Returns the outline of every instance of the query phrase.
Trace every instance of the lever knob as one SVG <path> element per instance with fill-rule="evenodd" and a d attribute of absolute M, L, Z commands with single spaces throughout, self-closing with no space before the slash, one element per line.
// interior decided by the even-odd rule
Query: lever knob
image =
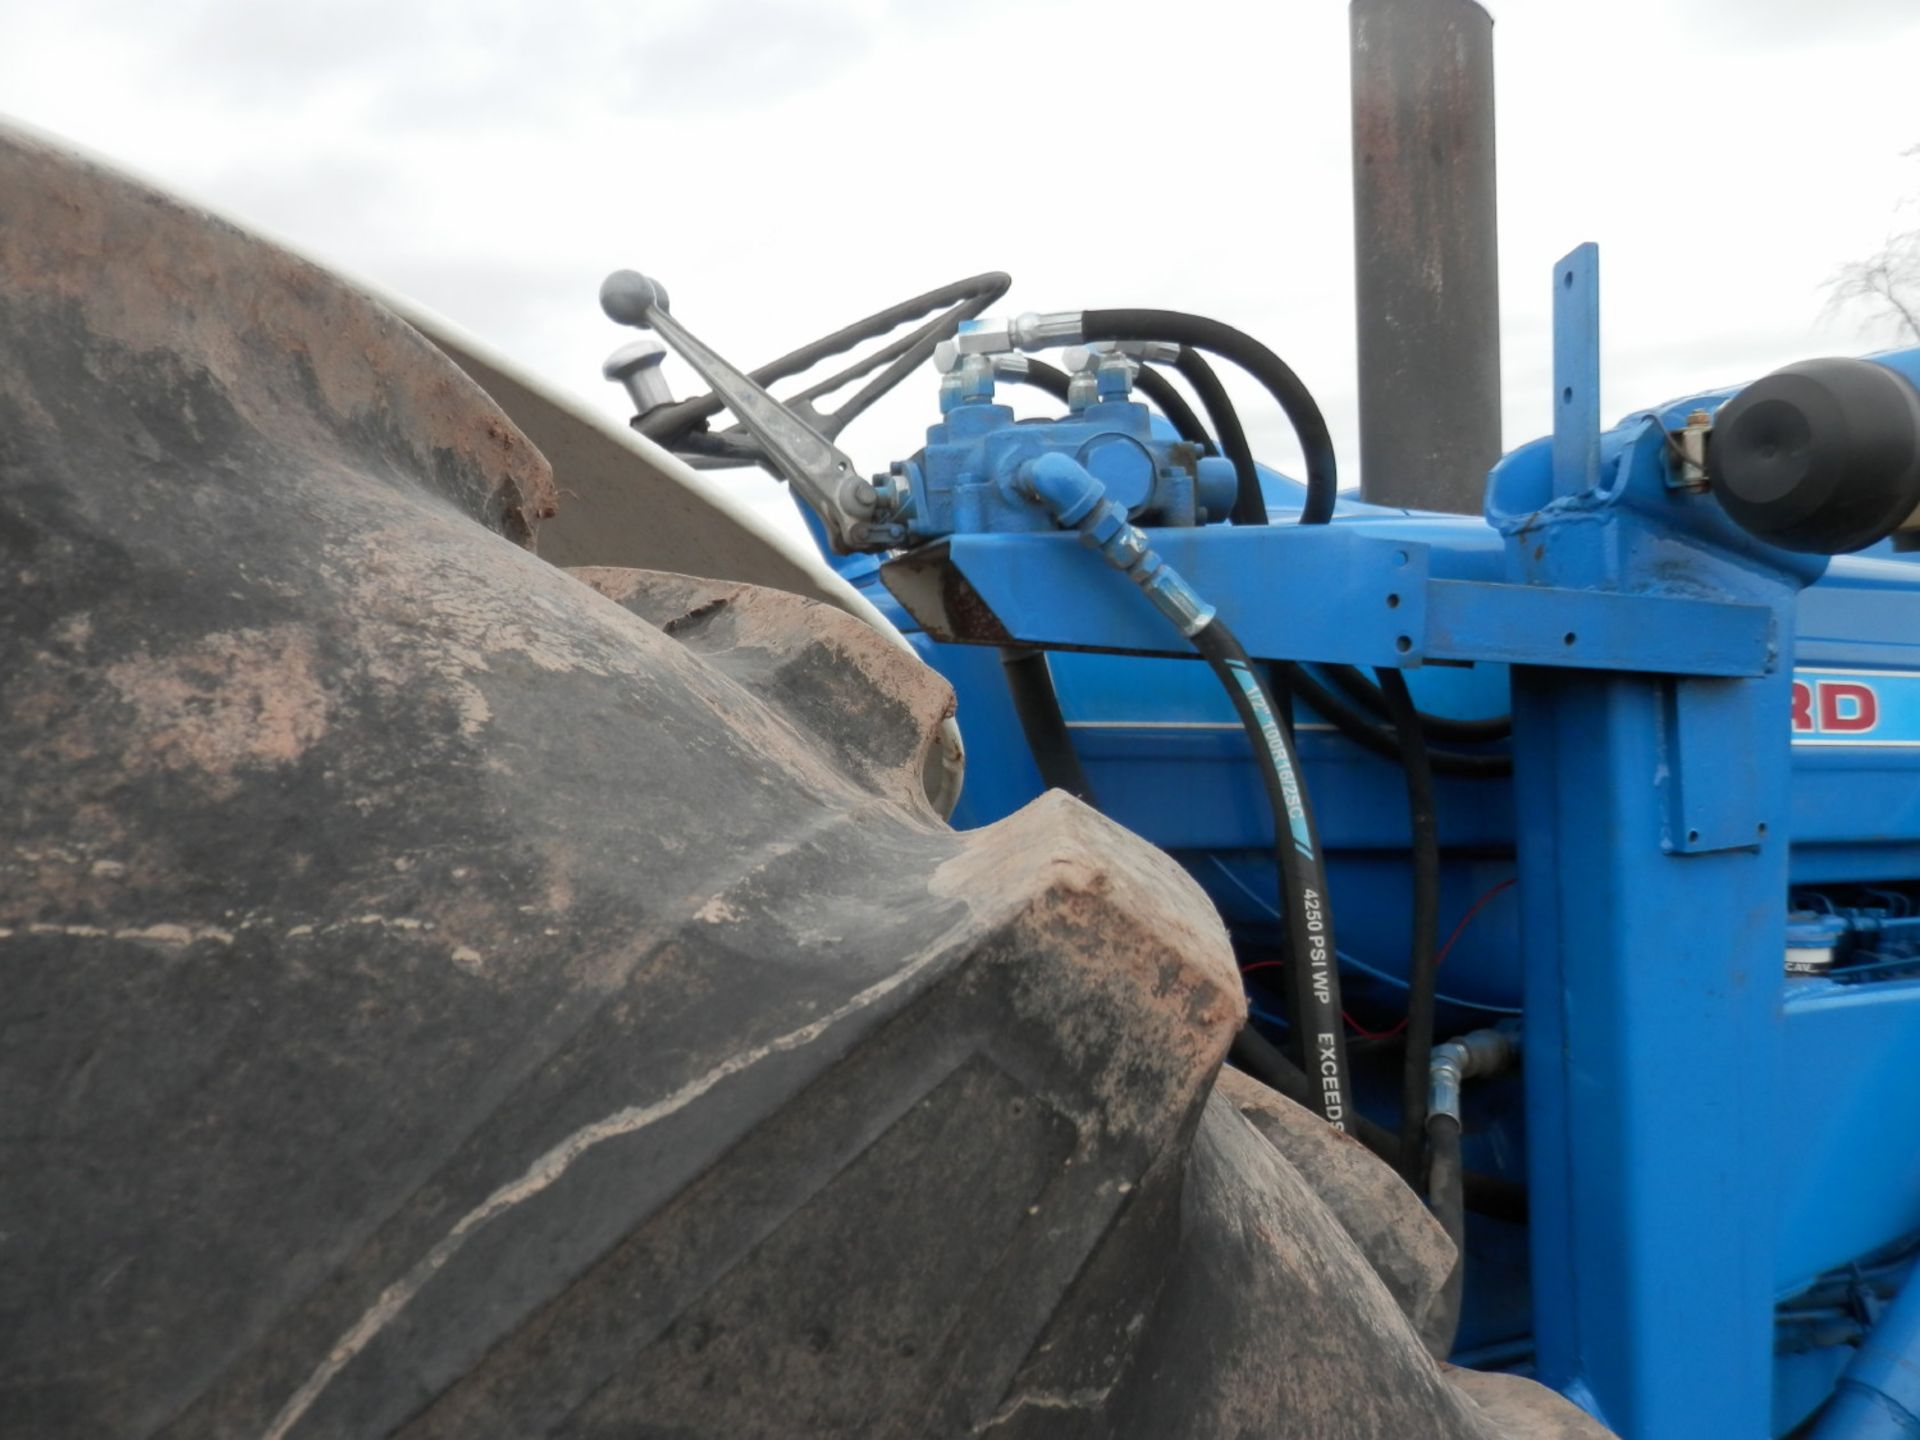
<path fill-rule="evenodd" d="M 602 283 L 599 299 L 604 313 L 617 323 L 642 328 L 649 328 L 651 323 L 649 312 L 656 308 L 662 311 L 669 310 L 668 296 L 664 286 L 634 270 L 622 269 L 612 273 Z"/>

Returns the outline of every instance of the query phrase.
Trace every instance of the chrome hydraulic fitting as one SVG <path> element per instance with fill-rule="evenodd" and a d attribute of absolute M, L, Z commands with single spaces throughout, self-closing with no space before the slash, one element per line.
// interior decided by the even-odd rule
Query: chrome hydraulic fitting
<path fill-rule="evenodd" d="M 1459 1122 L 1461 1083 L 1468 1078 L 1493 1074 L 1508 1067 L 1518 1056 L 1517 1038 L 1503 1029 L 1488 1028 L 1476 1030 L 1434 1047 L 1429 1062 L 1430 1095 L 1429 1116 L 1445 1115 Z"/>

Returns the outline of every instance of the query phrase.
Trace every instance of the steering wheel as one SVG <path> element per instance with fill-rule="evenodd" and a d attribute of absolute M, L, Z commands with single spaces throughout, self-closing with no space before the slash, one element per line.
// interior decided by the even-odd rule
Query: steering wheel
<path fill-rule="evenodd" d="M 1011 288 L 1008 274 L 988 272 L 942 286 L 886 308 L 805 345 L 749 373 L 752 380 L 763 387 L 814 369 L 821 361 L 872 340 L 881 339 L 935 311 L 940 311 L 911 331 L 781 403 L 827 440 L 833 440 L 848 424 L 927 361 L 940 341 L 951 338 L 963 322 L 978 316 Z M 695 461 L 726 466 L 767 463 L 767 456 L 746 426 L 737 423 L 715 432 L 705 422 L 725 407 L 721 397 L 710 393 L 656 407 L 632 422 L 638 432 Z M 835 409 L 822 411 L 812 402 L 882 367 L 886 367 Z"/>

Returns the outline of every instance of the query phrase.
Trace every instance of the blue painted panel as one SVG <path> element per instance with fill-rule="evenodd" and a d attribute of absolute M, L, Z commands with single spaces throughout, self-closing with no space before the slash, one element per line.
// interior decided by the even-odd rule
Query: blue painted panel
<path fill-rule="evenodd" d="M 1920 1227 L 1920 1085 L 1915 1082 L 1916 1057 L 1920 1057 L 1920 980 L 1850 985 L 1808 978 L 1787 985 L 1779 1062 L 1782 1083 L 1777 1091 L 1775 1183 L 1779 1198 L 1778 1287 L 1785 1289 Z"/>

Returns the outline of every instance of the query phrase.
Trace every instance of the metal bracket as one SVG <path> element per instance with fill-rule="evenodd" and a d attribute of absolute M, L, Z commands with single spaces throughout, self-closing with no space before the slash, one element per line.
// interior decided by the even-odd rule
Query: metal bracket
<path fill-rule="evenodd" d="M 1555 266 L 1553 288 L 1553 364 L 1555 397 L 1552 448 L 1553 490 L 1558 497 L 1577 495 L 1595 489 L 1599 480 L 1600 448 L 1599 257 L 1597 245 L 1590 241 L 1575 248 Z"/>
<path fill-rule="evenodd" d="M 1753 708 L 1732 681 L 1686 677 L 1670 683 L 1663 720 L 1667 763 L 1660 781 L 1669 798 L 1663 847 L 1668 853 L 1686 855 L 1755 848 L 1764 840 L 1768 829 L 1759 797 L 1765 792 L 1760 768 L 1776 759 L 1765 741 L 1778 738 L 1753 735 Z"/>

